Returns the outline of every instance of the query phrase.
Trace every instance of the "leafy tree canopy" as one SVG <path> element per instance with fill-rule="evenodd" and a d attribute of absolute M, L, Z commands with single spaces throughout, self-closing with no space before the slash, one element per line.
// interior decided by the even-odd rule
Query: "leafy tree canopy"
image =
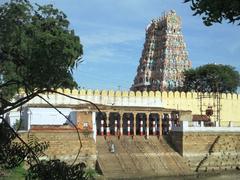
<path fill-rule="evenodd" d="M 199 92 L 236 92 L 237 88 L 240 84 L 240 76 L 238 71 L 236 71 L 234 67 L 228 65 L 224 65 L 218 64 L 220 65 L 212 64 L 208 64 L 199 67 L 195 69 L 190 69 L 184 72 L 185 79 L 184 83 L 183 88 L 185 91 L 189 91 L 193 90 Z"/>
<path fill-rule="evenodd" d="M 65 14 L 57 9 L 54 9 L 52 5 L 47 5 L 41 6 L 37 4 L 33 6 L 26 0 L 11 0 L 10 2 L 0 6 L 0 59 L 1 89 L 4 97 L 9 97 L 16 93 L 17 89 L 22 88 L 31 92 L 39 90 L 62 87 L 74 87 L 78 84 L 73 80 L 71 72 L 79 61 L 82 54 L 82 47 L 78 36 L 76 36 L 73 30 L 69 29 L 69 22 L 66 18 Z"/>
<path fill-rule="evenodd" d="M 17 166 L 27 159 L 30 167 L 29 174 L 29 179 L 39 177 L 39 179 L 45 179 L 46 175 L 52 176 L 48 174 L 52 172 L 54 177 L 59 177 L 58 175 L 66 175 L 61 179 L 72 179 L 69 177 L 77 177 L 74 179 L 84 179 L 83 174 L 84 167 L 82 163 L 72 166 L 60 161 L 39 161 L 38 157 L 48 148 L 48 142 L 39 142 L 33 139 L 26 143 L 9 124 L 3 115 L 14 109 L 19 107 L 40 94 L 44 92 L 50 92 L 52 88 L 67 87 L 71 88 L 77 85 L 72 76 L 72 70 L 80 60 L 83 52 L 79 37 L 75 35 L 74 31 L 69 28 L 69 22 L 65 14 L 51 5 L 31 5 L 28 0 L 12 0 L 0 6 L 0 168 L 13 168 Z M 26 95 L 17 99 L 12 98 L 16 93 L 19 88 L 25 89 Z"/>
<path fill-rule="evenodd" d="M 221 23 L 224 19 L 228 21 L 230 23 L 238 23 L 239 26 L 240 24 L 240 1 L 238 0 L 184 0 L 185 3 L 189 2 L 193 3 L 191 5 L 191 9 L 195 12 L 194 15 L 203 15 L 202 20 L 203 18 L 203 21 L 206 26 L 210 26 L 214 23 Z"/>

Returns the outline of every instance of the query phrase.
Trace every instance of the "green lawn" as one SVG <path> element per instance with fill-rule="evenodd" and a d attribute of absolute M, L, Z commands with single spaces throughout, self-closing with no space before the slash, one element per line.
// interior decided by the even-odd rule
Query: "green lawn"
<path fill-rule="evenodd" d="M 20 165 L 20 166 L 14 169 L 4 171 L 6 172 L 6 176 L 2 177 L 0 177 L 0 180 L 23 180 L 25 179 L 25 175 L 26 171 L 23 166 L 24 165 Z"/>

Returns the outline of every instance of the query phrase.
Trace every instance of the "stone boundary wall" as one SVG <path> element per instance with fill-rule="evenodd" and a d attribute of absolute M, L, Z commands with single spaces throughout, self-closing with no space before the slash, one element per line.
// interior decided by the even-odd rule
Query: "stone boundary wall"
<path fill-rule="evenodd" d="M 60 88 L 55 91 L 60 92 L 69 95 L 81 95 L 86 96 L 84 95 L 95 96 L 107 96 L 111 97 L 115 96 L 120 97 L 151 97 L 164 99 L 167 98 L 184 98 L 182 99 L 188 98 L 186 99 L 196 98 L 199 93 L 195 92 L 189 92 L 169 91 L 142 91 L 144 92 L 139 91 L 133 92 L 135 91 L 123 91 L 105 90 L 101 90 L 81 89 L 80 90 L 74 89 L 64 89 Z M 227 99 L 240 100 L 240 94 L 232 93 L 234 94 L 228 93 L 221 93 L 221 98 L 223 99 Z M 203 92 L 204 96 L 210 95 L 213 93 L 204 93 Z M 20 90 L 19 93 L 20 94 L 24 94 L 24 91 Z"/>
<path fill-rule="evenodd" d="M 235 169 L 240 167 L 240 146 L 239 142 L 240 138 L 240 132 L 222 132 L 170 132 L 170 141 L 176 151 L 184 157 L 188 163 L 190 167 L 194 170 L 198 169 L 204 171 L 222 170 Z"/>
<path fill-rule="evenodd" d="M 138 91 L 130 91 L 96 90 L 87 90 L 83 89 L 79 90 L 73 89 L 74 90 L 66 89 L 57 89 L 57 91 L 65 94 L 80 98 L 91 101 L 97 104 L 100 104 L 116 106 L 131 106 L 154 107 L 160 107 L 179 110 L 191 110 L 193 114 L 201 114 L 200 109 L 200 101 L 198 97 L 198 93 L 194 92 L 182 92 L 174 91 L 176 92 L 168 91 L 170 92 L 162 91 L 164 92 L 157 91 L 153 92 L 153 91 L 148 92 L 146 91 L 142 92 Z M 220 114 L 221 122 L 220 126 L 228 126 L 229 121 L 240 123 L 240 94 L 221 93 L 221 103 L 220 107 L 221 109 Z M 49 95 L 44 95 L 52 104 L 57 105 L 66 104 L 70 104 L 74 105 L 79 104 L 79 100 L 73 100 L 58 94 L 47 94 Z M 202 103 L 203 114 L 208 107 L 216 105 L 216 99 L 212 98 L 203 98 Z M 28 103 L 30 104 L 46 104 L 39 98 L 35 98 Z M 205 97 L 212 94 L 204 93 Z M 213 108 L 215 114 L 216 116 L 216 109 Z M 21 91 L 20 95 L 24 93 Z M 216 117 L 214 115 L 213 121 Z"/>
<path fill-rule="evenodd" d="M 35 130 L 31 130 L 29 134 L 29 132 L 20 132 L 21 137 L 27 142 L 29 140 L 27 140 L 29 135 L 33 135 L 37 138 L 39 142 L 49 142 L 49 148 L 44 152 L 47 156 L 42 158 L 53 159 L 59 159 L 66 162 L 70 164 L 73 162 L 77 155 L 80 147 L 79 138 L 78 140 L 78 135 L 75 129 L 74 130 L 70 129 L 66 129 L 46 127 L 39 127 L 39 128 Z M 82 147 L 78 158 L 76 163 L 79 162 L 83 162 L 88 166 L 92 168 L 95 168 L 97 158 L 96 149 L 96 145 L 91 133 L 90 131 L 88 134 L 80 132 Z"/>

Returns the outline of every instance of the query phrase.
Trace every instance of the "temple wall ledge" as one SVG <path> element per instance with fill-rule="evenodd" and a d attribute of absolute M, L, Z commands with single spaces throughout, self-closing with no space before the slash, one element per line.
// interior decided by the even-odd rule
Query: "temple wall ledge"
<path fill-rule="evenodd" d="M 215 123 L 215 126 L 209 127 L 205 127 L 203 123 L 198 124 L 198 122 L 181 121 L 179 125 L 172 125 L 171 130 L 174 132 L 239 132 L 240 134 L 240 127 L 232 126 L 232 124 L 230 121 L 228 127 L 223 127 L 219 126 L 219 123 Z"/>

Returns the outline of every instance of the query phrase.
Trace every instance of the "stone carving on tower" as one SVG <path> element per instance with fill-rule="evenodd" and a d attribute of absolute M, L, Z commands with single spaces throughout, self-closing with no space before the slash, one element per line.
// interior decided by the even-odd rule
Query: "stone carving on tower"
<path fill-rule="evenodd" d="M 171 10 L 163 15 L 161 18 L 153 20 L 146 28 L 146 38 L 144 46 L 137 70 L 137 74 L 132 85 L 131 90 L 136 91 L 144 91 L 144 90 L 148 91 L 153 90 L 151 91 L 161 90 L 159 91 L 168 90 L 174 90 L 179 87 L 181 87 L 183 83 L 183 71 L 191 67 L 191 63 L 188 58 L 188 54 L 181 29 L 181 20 L 179 16 L 177 16 L 175 11 Z"/>

